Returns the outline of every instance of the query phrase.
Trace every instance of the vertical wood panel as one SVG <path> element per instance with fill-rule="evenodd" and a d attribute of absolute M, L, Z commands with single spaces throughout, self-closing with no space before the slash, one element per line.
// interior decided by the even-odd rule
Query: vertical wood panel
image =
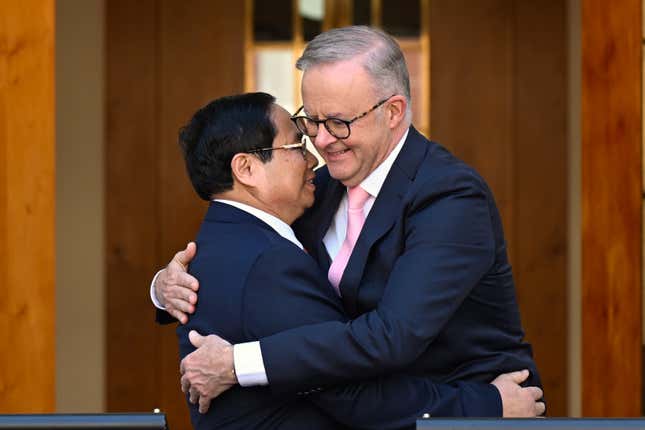
<path fill-rule="evenodd" d="M 567 117 L 566 50 L 566 3 L 561 0 L 542 0 L 538 2 L 516 1 L 515 6 L 515 97 L 514 178 L 515 187 L 514 194 L 516 236 L 514 244 L 514 271 L 522 314 L 523 325 L 534 348 L 534 355 L 543 379 L 550 416 L 567 416 L 567 331 L 563 329 L 567 323 L 566 259 L 567 245 L 567 158 L 566 121 Z M 548 308 L 548 320 L 544 315 Z"/>
<path fill-rule="evenodd" d="M 464 0 L 431 0 L 431 27 L 432 58 L 431 65 L 432 93 L 431 97 L 432 117 L 431 137 L 447 147 L 462 159 L 477 169 L 491 186 L 502 214 L 507 242 L 514 244 L 513 182 L 512 113 L 513 84 L 512 2 L 508 0 L 482 0 L 475 2 Z M 510 257 L 513 262 L 514 247 L 510 245 Z"/>
<path fill-rule="evenodd" d="M 582 0 L 582 220 L 582 390 L 583 414 L 587 416 L 641 416 L 641 167 L 641 0 L 626 0 L 618 2 L 608 2 L 601 0 Z"/>
<path fill-rule="evenodd" d="M 158 138 L 156 125 L 157 117 L 157 55 L 156 24 L 157 4 L 155 0 L 133 2 L 126 0 L 111 0 L 106 3 L 106 97 L 107 101 L 106 142 L 106 259 L 107 316 L 106 335 L 107 367 L 106 371 L 107 409 L 113 412 L 136 411 L 150 411 L 155 407 L 161 407 L 159 351 L 159 341 L 148 291 L 151 276 L 162 263 L 158 251 L 159 214 L 157 204 L 159 189 L 157 181 Z"/>
<path fill-rule="evenodd" d="M 541 372 L 551 415 L 566 415 L 566 407 L 566 293 L 565 255 L 566 249 L 566 60 L 565 1 L 529 2 L 506 0 L 467 1 L 433 0 L 431 6 L 432 72 L 432 138 L 441 142 L 478 170 L 492 187 L 502 216 L 527 340 L 533 344 L 537 363 Z M 544 318 L 545 309 L 549 309 L 549 319 Z"/>
<path fill-rule="evenodd" d="M 149 281 L 154 272 L 168 262 L 174 253 L 194 237 L 206 207 L 197 197 L 187 179 L 177 141 L 178 130 L 198 108 L 214 98 L 243 91 L 244 42 L 243 5 L 210 0 L 132 2 L 113 0 L 107 6 L 108 97 L 107 154 L 108 332 L 108 406 L 111 411 L 149 410 L 157 406 L 168 414 L 170 428 L 190 428 L 187 409 L 179 382 L 177 341 L 174 326 L 155 327 L 148 292 Z"/>
<path fill-rule="evenodd" d="M 3 298 L 0 302 L 0 337 L 5 353 L 0 354 L 0 413 L 32 413 L 53 412 L 55 405 L 55 388 L 54 299 L 55 295 L 54 236 L 54 198 L 55 194 L 54 155 L 55 146 L 54 125 L 55 112 L 54 95 L 54 2 L 50 0 L 27 0 L 19 2 L 3 2 L 0 6 L 0 256 L 0 270 L 2 274 Z"/>

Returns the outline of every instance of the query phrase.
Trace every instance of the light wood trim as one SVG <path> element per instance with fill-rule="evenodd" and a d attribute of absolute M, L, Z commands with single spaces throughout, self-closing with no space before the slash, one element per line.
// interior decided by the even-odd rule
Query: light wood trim
<path fill-rule="evenodd" d="M 641 0 L 625 0 L 617 3 L 598 0 L 582 0 L 582 266 L 582 408 L 584 416 L 640 416 L 642 394 L 641 261 L 641 208 L 642 204 L 641 183 L 642 168 L 641 63 Z"/>
<path fill-rule="evenodd" d="M 430 12 L 430 0 L 421 0 L 421 35 L 420 40 L 422 56 L 422 74 L 423 96 L 420 102 L 423 116 L 425 122 L 420 125 L 420 131 L 426 136 L 430 136 L 431 130 L 431 58 L 431 45 Z"/>
<path fill-rule="evenodd" d="M 244 62 L 245 66 L 244 77 L 244 92 L 251 92 L 256 91 L 255 68 L 255 49 L 262 49 L 262 44 L 254 43 L 253 16 L 254 11 L 253 4 L 253 0 L 245 0 L 244 21 L 244 29 L 245 39 L 244 43 L 245 49 Z"/>
<path fill-rule="evenodd" d="M 382 0 L 371 0 L 371 26 L 378 27 L 382 27 Z"/>
<path fill-rule="evenodd" d="M 339 0 L 340 4 L 339 5 L 339 13 L 337 21 L 337 27 L 343 27 L 352 25 L 353 17 L 353 0 Z"/>
<path fill-rule="evenodd" d="M 300 56 L 305 46 L 303 32 L 303 21 L 300 14 L 299 7 L 299 0 L 293 0 L 293 30 L 294 38 L 292 44 L 292 60 L 294 79 L 293 78 L 294 92 L 293 106 L 300 106 L 302 99 L 300 89 L 302 74 L 295 67 L 295 63 Z"/>
<path fill-rule="evenodd" d="M 0 413 L 38 413 L 53 412 L 55 407 L 55 251 L 54 239 L 55 225 L 55 130 L 54 66 L 55 22 L 55 4 L 53 0 L 24 0 L 19 2 L 5 1 L 0 4 L 0 256 L 0 271 L 2 275 L 3 295 L 0 305 L 0 337 L 3 343 L 4 353 L 0 354 Z"/>

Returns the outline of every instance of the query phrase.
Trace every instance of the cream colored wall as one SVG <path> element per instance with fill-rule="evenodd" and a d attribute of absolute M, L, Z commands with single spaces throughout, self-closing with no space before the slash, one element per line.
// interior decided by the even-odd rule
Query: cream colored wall
<path fill-rule="evenodd" d="M 569 335 L 568 362 L 569 416 L 581 416 L 581 410 L 581 233 L 582 224 L 581 211 L 581 125 L 580 121 L 581 107 L 581 9 L 580 0 L 568 0 L 568 28 L 569 34 L 568 49 L 569 53 L 568 58 L 568 98 L 569 102 L 568 115 L 569 167 L 568 230 L 568 283 L 569 289 L 568 302 Z"/>
<path fill-rule="evenodd" d="M 103 173 L 103 114 L 104 110 L 103 79 L 104 45 L 103 40 L 104 16 L 102 0 L 58 0 L 56 4 L 56 157 L 56 241 L 57 268 L 56 281 L 56 355 L 56 392 L 57 412 L 102 412 L 104 408 L 104 292 Z"/>

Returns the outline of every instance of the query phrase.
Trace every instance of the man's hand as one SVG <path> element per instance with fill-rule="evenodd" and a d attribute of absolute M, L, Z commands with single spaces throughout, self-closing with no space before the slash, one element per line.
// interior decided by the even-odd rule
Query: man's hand
<path fill-rule="evenodd" d="M 523 370 L 500 375 L 491 382 L 498 390 L 502 399 L 503 409 L 503 417 L 532 417 L 541 416 L 545 411 L 545 403 L 537 400 L 542 399 L 543 393 L 539 387 L 523 387 L 519 385 L 527 379 L 529 375 L 529 370 Z"/>
<path fill-rule="evenodd" d="M 155 281 L 154 287 L 156 296 L 161 305 L 165 306 L 167 312 L 184 324 L 189 320 L 187 314 L 192 314 L 195 309 L 195 304 L 197 300 L 197 296 L 196 292 L 199 287 L 199 283 L 194 277 L 187 273 L 187 267 L 189 263 L 194 257 L 196 253 L 196 244 L 193 242 L 189 242 L 185 250 L 176 253 L 172 260 L 165 269 L 160 272 Z"/>
<path fill-rule="evenodd" d="M 182 391 L 190 394 L 189 399 L 192 404 L 199 402 L 199 412 L 204 414 L 208 411 L 211 400 L 237 383 L 234 368 L 233 348 L 230 343 L 215 335 L 201 336 L 194 330 L 189 333 L 189 340 L 197 349 L 185 357 L 181 362 L 180 366 Z"/>

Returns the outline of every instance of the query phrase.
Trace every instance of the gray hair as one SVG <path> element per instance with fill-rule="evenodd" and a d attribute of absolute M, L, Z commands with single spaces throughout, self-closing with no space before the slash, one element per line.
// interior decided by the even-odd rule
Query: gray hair
<path fill-rule="evenodd" d="M 350 26 L 330 30 L 317 35 L 312 41 L 308 43 L 302 55 L 296 62 L 296 68 L 304 72 L 310 67 L 327 63 L 334 63 L 362 57 L 364 69 L 372 79 L 375 91 L 382 97 L 398 94 L 404 95 L 408 102 L 408 117 L 411 109 L 411 98 L 408 68 L 400 47 L 394 38 L 379 29 L 365 26 Z"/>

